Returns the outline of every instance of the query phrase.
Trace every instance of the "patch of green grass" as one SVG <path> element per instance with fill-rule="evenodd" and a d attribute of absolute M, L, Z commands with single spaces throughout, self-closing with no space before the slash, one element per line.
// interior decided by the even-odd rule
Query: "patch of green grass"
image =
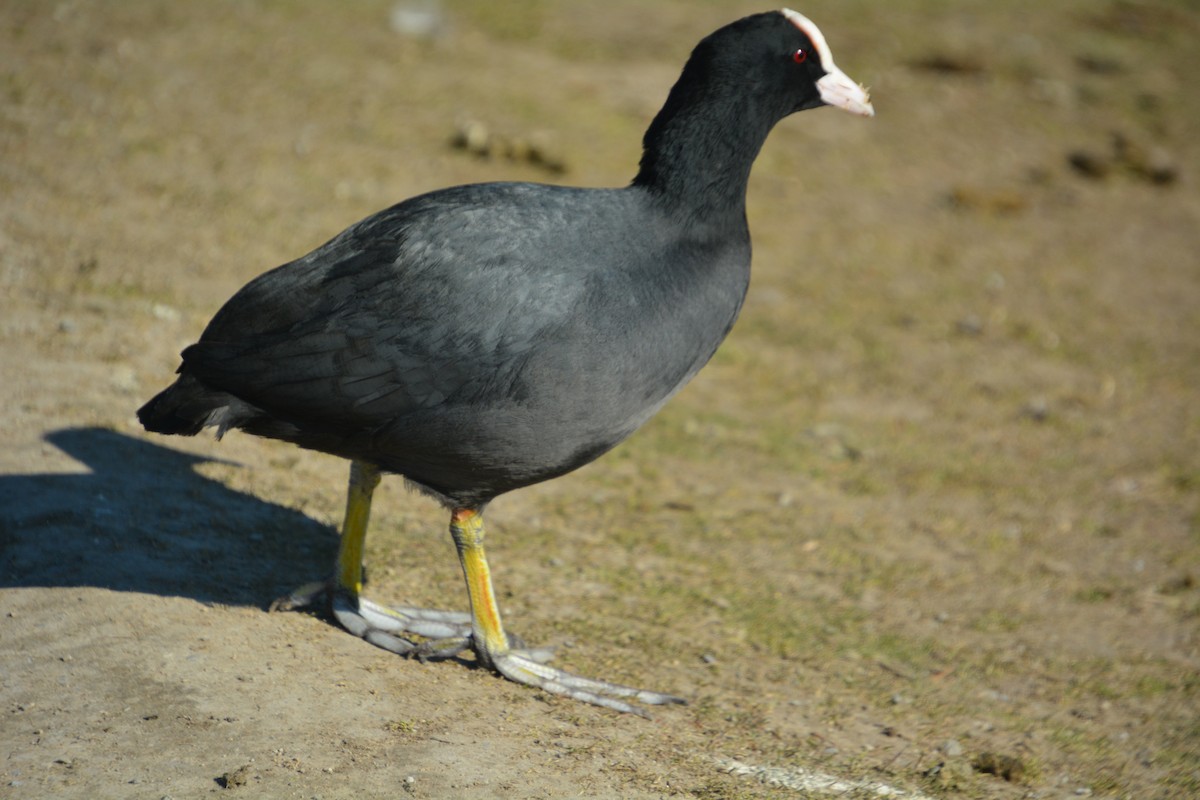
<path fill-rule="evenodd" d="M 1154 697 L 1171 692 L 1179 688 L 1174 683 L 1159 675 L 1144 675 L 1139 677 L 1134 687 L 1133 691 L 1136 696 L 1144 698 Z"/>
<path fill-rule="evenodd" d="M 1156 754 L 1156 760 L 1164 769 L 1160 784 L 1165 790 L 1162 797 L 1200 797 L 1200 745 L 1200 718 L 1193 717 L 1187 724 L 1178 727 L 1167 740 L 1166 746 L 1161 748 Z"/>
<path fill-rule="evenodd" d="M 414 733 L 417 729 L 417 725 L 414 721 L 408 720 L 393 720 L 384 724 L 384 729 L 393 733 L 408 735 Z"/>
<path fill-rule="evenodd" d="M 1113 598 L 1115 591 L 1111 587 L 1099 586 L 1093 586 L 1078 590 L 1074 593 L 1073 597 L 1077 602 L 1086 603 L 1099 603 L 1104 602 Z"/>
<path fill-rule="evenodd" d="M 937 649 L 936 643 L 929 639 L 917 638 L 891 633 L 884 633 L 864 641 L 865 647 L 859 647 L 860 652 L 884 660 L 893 667 L 902 665 L 910 670 L 914 676 L 927 674 L 934 665 L 933 654 Z"/>
<path fill-rule="evenodd" d="M 968 629 L 987 634 L 1006 634 L 1018 631 L 1028 622 L 1025 616 L 1015 612 L 1011 609 L 991 609 L 970 620 Z"/>
<path fill-rule="evenodd" d="M 548 0 L 515 0 L 503 3 L 488 2 L 488 0 L 457 0 L 454 4 L 453 10 L 467 19 L 472 25 L 493 36 L 516 42 L 529 42 L 537 39 L 543 29 L 549 5 Z"/>
<path fill-rule="evenodd" d="M 1051 726 L 1045 733 L 1046 740 L 1064 750 L 1068 755 L 1085 763 L 1096 765 L 1097 771 L 1103 764 L 1118 763 L 1125 760 L 1117 745 L 1112 740 L 1108 731 L 1091 732 L 1074 725 Z"/>

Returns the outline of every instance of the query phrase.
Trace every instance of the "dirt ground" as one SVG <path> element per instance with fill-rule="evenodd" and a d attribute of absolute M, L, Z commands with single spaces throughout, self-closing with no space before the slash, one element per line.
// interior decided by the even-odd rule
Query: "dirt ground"
<path fill-rule="evenodd" d="M 687 696 L 647 722 L 509 684 L 464 660 L 424 665 L 371 648 L 315 613 L 267 614 L 272 598 L 330 571 L 347 470 L 343 461 L 248 437 L 170 439 L 143 434 L 133 410 L 171 379 L 178 356 L 224 299 L 256 273 L 302 254 L 368 213 L 424 190 L 467 181 L 514 179 L 620 186 L 633 175 L 642 132 L 698 38 L 758 6 L 742 2 L 321 2 L 6 0 L 0 10 L 0 798 L 451 798 L 880 796 L 998 798 L 1187 798 L 1200 796 L 1200 316 L 1200 8 L 1193 2 L 812 0 L 800 9 L 821 24 L 843 69 L 872 88 L 878 116 L 868 121 L 826 109 L 784 120 L 759 158 L 749 193 L 756 271 L 744 315 L 713 363 L 639 435 L 579 473 L 498 499 L 489 512 L 493 565 L 509 625 L 575 671 Z M 466 602 L 443 511 L 390 478 L 378 496 L 367 557 L 374 599 L 462 609 Z M 450 141 L 463 126 L 492 137 L 491 155 L 468 153 Z"/>

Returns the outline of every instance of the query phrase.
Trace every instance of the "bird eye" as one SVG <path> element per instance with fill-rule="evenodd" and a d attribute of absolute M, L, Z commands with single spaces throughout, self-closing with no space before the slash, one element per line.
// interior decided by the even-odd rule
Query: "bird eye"
<path fill-rule="evenodd" d="M 803 64 L 807 59 L 807 51 L 802 48 L 795 51 L 792 55 L 792 60 L 797 64 Z"/>

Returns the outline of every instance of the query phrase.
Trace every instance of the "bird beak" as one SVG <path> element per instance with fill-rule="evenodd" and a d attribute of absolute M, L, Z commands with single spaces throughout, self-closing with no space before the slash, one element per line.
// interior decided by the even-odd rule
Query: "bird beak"
<path fill-rule="evenodd" d="M 874 110 L 869 98 L 869 93 L 865 88 L 853 81 L 839 69 L 834 67 L 816 83 L 821 100 L 826 104 L 863 116 L 874 117 Z"/>

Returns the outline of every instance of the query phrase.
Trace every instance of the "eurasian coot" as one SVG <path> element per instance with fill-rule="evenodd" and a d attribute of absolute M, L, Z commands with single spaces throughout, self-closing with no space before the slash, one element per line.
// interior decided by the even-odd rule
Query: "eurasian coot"
<path fill-rule="evenodd" d="M 493 183 L 449 188 L 407 200 L 357 223 L 321 247 L 250 282 L 221 308 L 196 343 L 183 351 L 178 380 L 137 412 L 147 431 L 193 436 L 203 428 L 238 429 L 350 459 L 350 491 L 335 576 L 327 583 L 308 585 L 282 601 L 290 607 L 328 596 L 339 623 L 359 636 L 396 652 L 428 657 L 473 650 L 479 661 L 512 680 L 622 711 L 645 714 L 633 701 L 651 704 L 681 702 L 677 697 L 586 679 L 546 665 L 547 652 L 523 647 L 502 628 L 484 549 L 483 508 L 501 493 L 562 475 L 598 457 L 635 431 L 708 361 L 733 324 L 747 290 L 751 251 L 744 202 L 752 163 L 774 123 L 794 112 L 829 104 L 867 117 L 874 113 L 866 92 L 835 66 L 824 36 L 807 17 L 785 10 L 749 16 L 701 40 L 646 134 L 639 173 L 626 189 L 584 189 L 522 183 Z M 445 505 L 467 584 L 471 614 L 383 607 L 361 597 L 363 548 L 372 493 L 382 473 L 396 473 Z"/>

